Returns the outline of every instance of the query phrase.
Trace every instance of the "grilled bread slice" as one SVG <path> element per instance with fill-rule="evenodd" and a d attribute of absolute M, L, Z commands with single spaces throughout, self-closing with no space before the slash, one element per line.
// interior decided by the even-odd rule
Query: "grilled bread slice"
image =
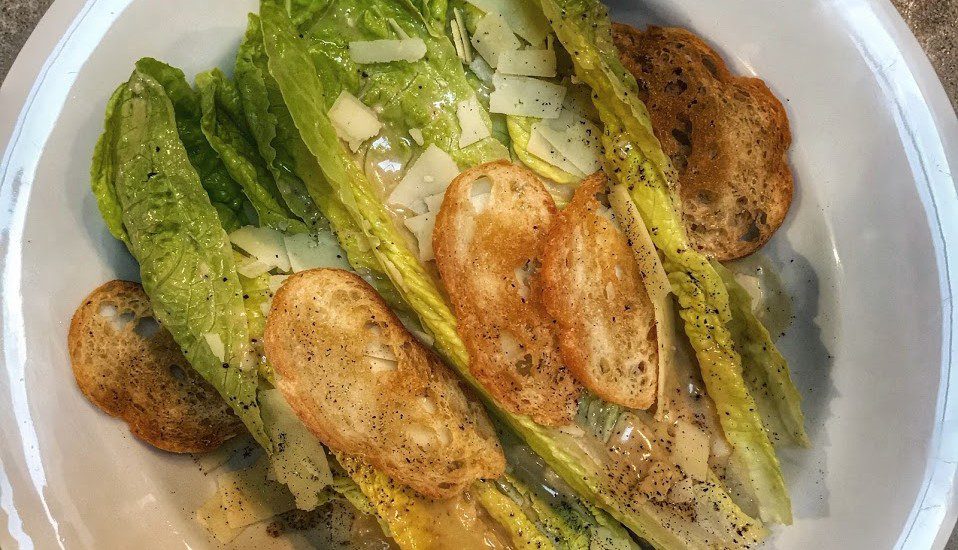
<path fill-rule="evenodd" d="M 73 372 L 79 388 L 88 399 L 105 412 L 126 422 L 135 436 L 160 449 L 179 453 L 211 451 L 228 439 L 244 431 L 243 425 L 220 395 L 191 367 L 170 334 L 155 321 L 149 299 L 139 284 L 115 279 L 94 290 L 74 313 L 68 335 L 68 345 Z"/>
<path fill-rule="evenodd" d="M 580 390 L 562 361 L 549 316 L 542 306 L 537 285 L 537 272 L 541 262 L 541 249 L 546 233 L 556 217 L 556 205 L 540 180 L 530 170 L 499 160 L 463 172 L 449 185 L 432 235 L 436 262 L 458 321 L 458 328 L 470 355 L 470 370 L 508 411 L 528 415 L 544 425 L 564 425 L 571 422 Z"/>
<path fill-rule="evenodd" d="M 792 201 L 793 177 L 786 158 L 791 139 L 788 117 L 783 106 L 762 80 L 732 75 L 722 58 L 697 36 L 683 29 L 651 27 L 644 31 L 616 23 L 614 27 L 614 39 L 624 65 L 636 78 L 640 94 L 650 113 L 655 134 L 677 170 L 684 222 L 691 240 L 701 252 L 722 261 L 743 257 L 760 248 L 783 223 Z"/>
<path fill-rule="evenodd" d="M 635 409 L 647 409 L 655 402 L 657 390 L 658 347 L 654 307 L 627 237 L 615 220 L 608 202 L 608 181 L 604 173 L 598 172 L 584 181 L 549 232 L 544 250 L 541 274 L 543 304 L 557 322 L 556 330 L 563 358 L 579 382 L 603 399 Z"/>
<path fill-rule="evenodd" d="M 265 353 L 275 370 L 277 385 L 299 418 L 324 443 L 337 452 L 355 456 L 429 498 L 445 498 L 459 494 L 476 479 L 501 476 L 506 465 L 499 442 L 482 407 L 463 393 L 457 380 L 439 358 L 414 338 L 368 283 L 349 271 L 330 269 L 316 269 L 297 273 L 286 280 L 274 297 L 265 332 Z"/>

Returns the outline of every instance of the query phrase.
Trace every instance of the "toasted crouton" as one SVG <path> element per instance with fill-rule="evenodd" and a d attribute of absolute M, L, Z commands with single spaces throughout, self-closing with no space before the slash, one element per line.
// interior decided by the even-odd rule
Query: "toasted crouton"
<path fill-rule="evenodd" d="M 732 75 L 722 58 L 697 36 L 683 29 L 651 27 L 644 31 L 616 23 L 614 27 L 614 39 L 624 65 L 636 77 L 640 97 L 648 108 L 655 134 L 677 171 L 683 219 L 691 241 L 703 253 L 722 261 L 743 257 L 760 248 L 782 224 L 791 204 L 793 189 L 793 177 L 786 157 L 792 139 L 784 107 L 762 80 Z"/>
<path fill-rule="evenodd" d="M 220 395 L 191 367 L 168 331 L 156 324 L 149 299 L 139 284 L 115 279 L 94 290 L 83 302 L 73 316 L 68 335 L 68 344 L 74 376 L 80 389 L 88 399 L 105 412 L 125 421 L 135 436 L 160 449 L 180 453 L 208 452 L 245 429 Z"/>
<path fill-rule="evenodd" d="M 437 265 L 459 323 L 458 328 L 470 355 L 470 370 L 508 411 L 528 415 L 544 425 L 564 425 L 571 422 L 580 389 L 563 364 L 549 318 L 541 303 L 536 281 L 544 238 L 556 215 L 556 206 L 542 182 L 527 169 L 500 161 L 485 164 L 464 172 L 451 183 L 437 218 L 433 241 Z"/>
<path fill-rule="evenodd" d="M 265 332 L 265 353 L 275 370 L 277 385 L 299 418 L 330 449 L 358 458 L 429 498 L 447 498 L 459 494 L 476 479 L 501 476 L 506 463 L 498 440 L 482 407 L 463 393 L 457 380 L 439 358 L 414 338 L 368 283 L 349 271 L 330 269 L 317 269 L 300 272 L 288 278 L 274 297 Z"/>
<path fill-rule="evenodd" d="M 657 388 L 658 348 L 654 307 L 626 234 L 618 225 L 608 204 L 607 178 L 601 171 L 584 181 L 550 230 L 544 250 L 541 274 L 543 304 L 557 322 L 557 331 L 562 357 L 580 383 L 605 400 L 636 409 L 647 409 L 655 402 Z"/>

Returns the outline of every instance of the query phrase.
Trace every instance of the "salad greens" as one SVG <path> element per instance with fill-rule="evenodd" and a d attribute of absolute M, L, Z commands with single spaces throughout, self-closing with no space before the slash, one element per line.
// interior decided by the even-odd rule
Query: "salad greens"
<path fill-rule="evenodd" d="M 729 329 L 732 333 L 736 349 L 742 359 L 744 379 L 749 391 L 756 401 L 767 429 L 775 436 L 784 435 L 800 446 L 810 446 L 804 427 L 804 416 L 801 409 L 801 397 L 791 378 L 786 361 L 775 345 L 768 331 L 752 311 L 752 297 L 736 280 L 732 272 L 714 260 L 712 266 L 722 279 L 729 293 L 732 319 L 729 323 Z"/>
<path fill-rule="evenodd" d="M 647 109 L 638 98 L 635 80 L 621 64 L 612 41 L 611 28 L 606 9 L 598 0 L 539 0 L 559 39 L 572 55 L 577 77 L 592 88 L 594 101 L 605 127 L 603 135 L 607 172 L 627 187 L 650 231 L 654 243 L 665 258 L 664 265 L 681 307 L 680 314 L 697 356 L 709 396 L 714 400 L 725 436 L 747 470 L 763 521 L 791 524 L 791 506 L 777 457 L 743 378 L 741 358 L 736 351 L 727 325 L 731 319 L 728 294 L 722 280 L 705 257 L 690 246 L 672 190 L 674 171 L 653 133 Z"/>
<path fill-rule="evenodd" d="M 265 431 L 256 398 L 257 374 L 248 364 L 249 340 L 241 288 L 235 268 L 232 249 L 215 208 L 205 192 L 178 134 L 174 109 L 161 83 L 138 68 L 111 98 L 104 133 L 96 147 L 93 173 L 94 191 L 112 231 L 117 230 L 140 265 L 143 287 L 150 297 L 158 321 L 169 330 L 194 368 L 220 392 L 260 444 L 270 450 L 271 443 Z M 211 341 L 221 342 L 222 357 L 212 349 Z"/>
<path fill-rule="evenodd" d="M 260 157 L 247 127 L 239 93 L 234 84 L 218 69 L 198 75 L 196 80 L 201 96 L 202 116 L 201 125 L 204 135 L 223 160 L 230 174 L 241 186 L 255 209 L 262 224 L 282 232 L 298 233 L 307 231 L 306 225 L 300 220 L 296 219 L 286 206 L 273 179 L 272 175 Z"/>
<path fill-rule="evenodd" d="M 790 523 L 791 507 L 769 432 L 807 446 L 799 397 L 784 359 L 751 309 L 751 298 L 724 266 L 710 262 L 689 245 L 673 190 L 675 175 L 652 130 L 649 114 L 636 94 L 636 82 L 617 59 L 605 6 L 596 0 L 353 0 L 261 0 L 260 15 L 252 14 L 230 78 L 217 68 L 197 76 L 195 90 L 178 69 L 146 57 L 108 101 L 104 131 L 96 145 L 91 171 L 92 188 L 108 228 L 139 261 L 144 286 L 160 322 L 169 330 L 193 366 L 219 391 L 270 455 L 270 475 L 290 487 L 300 508 L 313 509 L 335 493 L 376 518 L 402 548 L 426 548 L 483 533 L 437 531 L 437 524 L 459 512 L 424 498 L 355 458 L 340 455 L 328 463 L 324 449 L 283 401 L 261 348 L 266 316 L 278 277 L 275 266 L 248 273 L 250 258 L 233 250 L 228 234 L 248 224 L 278 231 L 285 242 L 333 234 L 348 261 L 404 319 L 414 313 L 439 353 L 475 389 L 499 423 L 511 472 L 499 480 L 478 482 L 468 489 L 468 498 L 517 548 L 638 549 L 626 528 L 658 548 L 744 547 L 765 537 L 765 527 L 740 509 L 753 503 L 717 477 L 724 467 L 713 447 L 727 443 L 733 452 L 725 472 L 754 503 L 763 522 Z M 470 373 L 468 353 L 457 332 L 457 323 L 431 269 L 419 260 L 402 225 L 407 212 L 387 207 L 385 199 L 427 147 L 438 147 L 462 169 L 513 155 L 542 177 L 571 188 L 581 179 L 528 152 L 536 118 L 488 113 L 493 71 L 467 41 L 486 11 L 504 6 L 522 16 L 520 35 L 534 48 L 557 48 L 560 71 L 553 81 L 574 89 L 566 106 L 592 121 L 602 120 L 605 171 L 626 187 L 660 254 L 703 379 L 716 420 L 701 421 L 713 438 L 708 475 L 687 476 L 673 459 L 674 418 L 629 410 L 585 394 L 572 427 L 549 428 L 501 409 Z M 329 110 L 346 93 L 370 108 L 382 127 L 366 143 L 345 143 Z M 411 38 L 423 41 L 427 54 L 414 61 L 354 62 L 349 42 Z M 478 120 L 490 130 L 487 136 L 467 144 L 461 105 L 478 99 Z M 691 357 L 662 379 L 681 384 L 698 375 Z M 657 441 L 638 452 L 632 432 Z M 547 20 L 559 42 L 541 36 Z"/>

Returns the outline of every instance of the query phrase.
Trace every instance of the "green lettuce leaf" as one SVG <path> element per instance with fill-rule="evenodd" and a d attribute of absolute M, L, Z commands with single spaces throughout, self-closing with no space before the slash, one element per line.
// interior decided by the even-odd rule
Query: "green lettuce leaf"
<path fill-rule="evenodd" d="M 231 176 L 216 152 L 212 149 L 201 129 L 201 111 L 199 94 L 188 83 L 183 72 L 179 69 L 152 58 L 142 58 L 136 64 L 138 71 L 151 76 L 161 84 L 173 104 L 177 122 L 177 130 L 193 166 L 197 171 L 203 186 L 220 216 L 222 225 L 229 232 L 249 222 L 245 209 L 247 201 L 241 187 Z"/>
<path fill-rule="evenodd" d="M 137 70 L 112 98 L 98 152 L 111 161 L 94 163 L 94 191 L 101 195 L 107 187 L 112 200 L 103 214 L 108 219 L 120 213 L 128 247 L 139 263 L 143 286 L 150 298 L 158 321 L 171 333 L 194 368 L 217 389 L 263 446 L 270 449 L 256 399 L 257 379 L 256 370 L 242 367 L 249 354 L 249 340 L 240 284 L 235 269 L 231 246 L 216 211 L 204 190 L 177 131 L 174 108 L 162 85 L 150 75 Z M 208 343 L 212 338 L 222 341 L 226 358 L 219 358 Z"/>
<path fill-rule="evenodd" d="M 321 215 L 313 224 L 316 231 L 331 229 L 336 236 L 350 263 L 364 279 L 374 286 L 392 308 L 400 310 L 408 309 L 382 269 L 361 229 L 335 194 L 313 155 L 303 141 L 275 80 L 269 72 L 260 19 L 256 14 L 250 14 L 248 28 L 237 57 L 235 77 L 249 125 L 254 131 L 258 148 L 263 158 L 267 159 L 280 186 L 280 180 L 285 180 L 304 203 L 303 190 L 315 206 L 303 205 L 307 223 L 314 215 L 312 207 Z M 287 198 L 287 203 L 293 208 L 296 201 Z"/>
<path fill-rule="evenodd" d="M 385 161 L 409 160 L 419 148 L 409 137 L 408 131 L 414 128 L 421 129 L 426 144 L 433 144 L 447 152 L 462 166 L 469 166 L 500 158 L 508 158 L 508 151 L 497 139 L 488 137 L 464 148 L 458 146 L 460 131 L 456 109 L 458 103 L 473 98 L 477 94 L 467 78 L 454 48 L 443 32 L 446 15 L 446 2 L 431 2 L 415 5 L 407 1 L 377 0 L 320 0 L 323 8 L 302 19 L 297 28 L 302 35 L 316 71 L 323 79 L 322 95 L 326 112 L 344 89 L 357 97 L 367 105 L 373 106 L 385 128 L 366 153 L 368 164 L 370 155 L 383 155 Z M 348 42 L 353 41 L 398 38 L 394 25 L 411 37 L 422 38 L 428 51 L 423 59 L 415 62 L 357 64 L 349 57 Z M 482 113 L 486 124 L 492 126 L 488 114 Z"/>
<path fill-rule="evenodd" d="M 610 512 L 615 518 L 661 548 L 704 547 L 715 536 L 703 532 L 681 514 L 672 513 L 668 507 L 639 505 L 633 502 L 634 494 L 616 495 L 600 466 L 582 462 L 578 444 L 524 416 L 505 413 L 474 379 L 468 368 L 468 354 L 456 331 L 456 320 L 431 277 L 396 230 L 389 213 L 374 193 L 361 168 L 354 162 L 337 136 L 327 114 L 326 81 L 317 75 L 305 46 L 294 29 L 283 7 L 267 0 L 261 3 L 261 15 L 270 71 L 278 83 L 304 141 L 317 158 L 338 197 L 360 223 L 371 243 L 375 243 L 373 250 L 393 282 L 419 317 L 422 323 L 435 337 L 435 347 L 463 378 L 475 387 L 494 413 L 549 462 L 550 466 L 583 497 Z M 702 484 L 706 488 L 701 497 L 702 509 L 725 523 L 726 530 L 720 532 L 731 544 L 737 528 L 748 536 L 740 536 L 742 544 L 761 536 L 763 530 L 738 510 L 718 486 Z"/>
<path fill-rule="evenodd" d="M 239 48 L 234 70 L 234 79 L 242 103 L 247 125 L 266 165 L 272 174 L 279 191 L 289 209 L 311 228 L 326 228 L 328 223 L 314 202 L 305 183 L 296 173 L 298 154 L 305 148 L 282 100 L 280 91 L 268 73 L 266 53 L 263 48 L 261 27 L 258 16 L 250 13 L 248 27 L 244 39 Z"/>
<path fill-rule="evenodd" d="M 572 56 L 578 78 L 593 89 L 593 98 L 604 126 L 603 144 L 605 148 L 607 172 L 626 186 L 649 228 L 654 244 L 665 256 L 664 264 L 681 308 L 680 315 L 699 362 L 708 394 L 715 402 L 725 436 L 748 471 L 748 477 L 755 490 L 762 519 L 769 522 L 791 523 L 791 505 L 778 460 L 742 375 L 741 359 L 734 349 L 727 324 L 730 320 L 729 297 L 721 279 L 706 259 L 689 244 L 671 186 L 675 177 L 669 161 L 653 133 L 649 114 L 636 93 L 636 81 L 621 64 L 612 40 L 607 10 L 598 0 L 540 0 L 543 11 L 550 20 L 559 39 Z"/>
<path fill-rule="evenodd" d="M 280 231 L 294 233 L 306 232 L 309 228 L 286 207 L 269 170 L 260 156 L 246 124 L 245 116 L 239 94 L 234 84 L 218 69 L 197 75 L 196 81 L 200 92 L 202 112 L 201 127 L 206 138 L 219 155 L 231 175 L 242 187 L 244 192 L 256 211 L 261 224 Z"/>
<path fill-rule="evenodd" d="M 494 483 L 486 481 L 479 481 L 473 487 L 476 497 L 486 511 L 504 530 L 508 532 L 513 546 L 517 549 L 527 549 L 531 550 L 554 547 L 554 543 L 547 535 L 543 533 L 515 501 L 498 489 Z"/>
<path fill-rule="evenodd" d="M 795 443 L 802 446 L 810 446 L 804 427 L 804 417 L 801 407 L 801 397 L 791 378 L 787 362 L 775 345 L 768 331 L 753 313 L 751 296 L 736 280 L 732 272 L 714 260 L 712 266 L 722 279 L 729 293 L 732 317 L 728 325 L 734 340 L 736 350 L 742 358 L 743 374 L 747 387 L 758 405 L 765 424 L 774 435 L 785 434 Z"/>
<path fill-rule="evenodd" d="M 271 1 L 265 0 L 261 3 L 261 18 L 270 71 L 277 82 L 304 141 L 318 161 L 337 198 L 361 228 L 372 248 L 371 252 L 422 322 L 435 338 L 437 347 L 443 352 L 458 357 L 458 365 L 468 364 L 464 348 L 455 330 L 455 318 L 432 283 L 429 275 L 407 247 L 403 236 L 397 232 L 390 215 L 372 189 L 363 172 L 338 137 L 328 115 L 326 80 L 319 77 L 303 41 L 299 39 L 283 6 Z"/>

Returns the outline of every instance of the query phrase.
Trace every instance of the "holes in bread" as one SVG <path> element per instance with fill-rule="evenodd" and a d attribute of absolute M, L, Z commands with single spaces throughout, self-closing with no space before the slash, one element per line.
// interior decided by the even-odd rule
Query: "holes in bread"
<path fill-rule="evenodd" d="M 473 209 L 476 214 L 480 213 L 485 210 L 488 205 L 491 195 L 492 183 L 487 177 L 480 177 L 472 183 L 469 193 L 469 199 Z"/>
<path fill-rule="evenodd" d="M 740 238 L 741 241 L 748 242 L 754 242 L 760 237 L 761 233 L 759 228 L 755 221 L 756 220 L 752 220 L 747 227 L 745 231 Z"/>
<path fill-rule="evenodd" d="M 178 381 L 183 382 L 187 380 L 187 374 L 183 367 L 177 364 L 171 364 L 169 368 L 171 375 Z"/>
<path fill-rule="evenodd" d="M 161 327 L 157 320 L 152 317 L 145 317 L 140 319 L 139 319 L 134 327 L 134 332 L 142 338 L 145 339 L 150 339 L 158 333 Z"/>
<path fill-rule="evenodd" d="M 382 327 L 377 323 L 370 321 L 364 326 L 365 331 L 370 334 L 366 339 L 366 345 L 364 351 L 364 355 L 368 362 L 373 373 L 382 373 L 394 371 L 398 368 L 398 360 L 396 355 L 392 348 L 385 339 Z"/>
<path fill-rule="evenodd" d="M 711 57 L 704 54 L 701 59 L 702 63 L 709 72 L 714 78 L 719 78 L 718 65 L 715 60 Z"/>
<path fill-rule="evenodd" d="M 684 93 L 688 88 L 688 84 L 684 80 L 680 79 L 674 79 L 676 80 L 669 81 L 664 88 L 665 92 L 675 95 L 680 95 Z"/>

